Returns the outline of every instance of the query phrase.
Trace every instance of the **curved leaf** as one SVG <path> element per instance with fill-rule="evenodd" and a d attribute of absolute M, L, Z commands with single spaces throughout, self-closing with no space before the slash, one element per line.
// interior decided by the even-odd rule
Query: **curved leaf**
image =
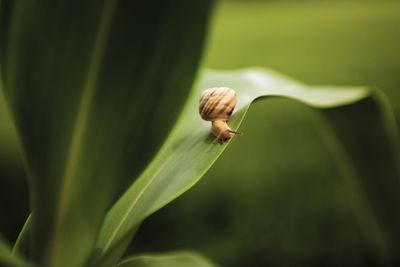
<path fill-rule="evenodd" d="M 200 255 L 196 253 L 190 252 L 170 252 L 172 253 L 160 254 L 149 254 L 134 256 L 124 260 L 120 262 L 117 266 L 120 267 L 168 267 L 172 266 L 177 267 L 216 267 L 216 265 L 212 263 L 207 259 Z"/>
<path fill-rule="evenodd" d="M 0 28 L 0 62 L 4 91 L 15 120 L 22 144 L 26 168 L 30 180 L 31 206 L 35 213 L 32 228 L 32 258 L 43 266 L 81 266 L 91 253 L 103 218 L 111 203 L 122 190 L 145 166 L 170 131 L 188 94 L 198 65 L 206 30 L 208 13 L 211 1 L 189 1 L 180 0 L 154 1 L 116 1 L 112 0 L 90 1 L 46 1 L 38 3 L 30 1 L 1 1 Z"/>
<path fill-rule="evenodd" d="M 210 132 L 210 123 L 202 120 L 198 113 L 198 99 L 201 91 L 207 88 L 219 86 L 226 86 L 234 88 L 238 96 L 237 108 L 229 123 L 234 130 L 238 128 L 252 101 L 261 96 L 277 96 L 288 97 L 302 102 L 310 106 L 318 108 L 330 108 L 349 104 L 364 98 L 371 93 L 370 89 L 359 87 L 344 88 L 322 87 L 311 87 L 289 79 L 271 71 L 259 69 L 248 69 L 239 71 L 223 72 L 208 70 L 203 73 L 175 127 L 160 151 L 148 167 L 113 207 L 108 213 L 97 243 L 97 248 L 101 250 L 103 254 L 114 247 L 131 229 L 145 218 L 193 186 L 210 167 L 223 151 L 231 140 L 222 145 L 213 145 L 212 142 L 214 138 Z M 245 136 L 243 138 L 253 138 Z"/>
<path fill-rule="evenodd" d="M 373 235 L 383 258 L 395 265 L 400 262 L 399 252 L 400 248 L 398 241 L 400 237 L 400 214 L 397 207 L 400 202 L 400 141 L 398 128 L 393 113 L 386 97 L 379 91 L 374 91 L 371 96 L 354 105 L 345 106 L 330 110 L 324 110 L 322 113 L 330 124 L 327 130 L 333 135 L 336 135 L 337 143 L 336 147 L 330 146 L 330 150 L 335 154 L 338 162 L 348 175 L 350 184 L 361 198 L 358 202 L 364 202 L 363 213 L 364 219 L 363 224 L 373 230 Z"/>

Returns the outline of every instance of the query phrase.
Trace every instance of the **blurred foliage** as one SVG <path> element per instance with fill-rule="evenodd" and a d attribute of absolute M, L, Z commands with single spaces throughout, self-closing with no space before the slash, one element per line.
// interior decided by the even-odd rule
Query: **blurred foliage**
<path fill-rule="evenodd" d="M 123 261 L 116 266 L 121 267 L 172 267 L 189 267 L 187 266 L 196 267 L 215 267 L 215 265 L 207 259 L 195 253 L 191 252 L 172 252 L 174 253 L 158 254 L 154 254 L 140 255 L 129 258 Z"/>
<path fill-rule="evenodd" d="M 147 220 L 139 232 L 130 251 L 163 251 L 167 249 L 197 249 L 224 266 L 371 266 L 382 265 L 382 257 L 376 247 L 371 228 L 359 218 L 359 214 L 363 207 L 359 207 L 354 200 L 358 195 L 348 183 L 339 162 L 334 157 L 329 139 L 331 129 L 322 128 L 324 121 L 315 111 L 289 100 L 271 99 L 253 104 L 241 129 L 246 135 L 239 140 L 235 140 L 213 167 L 194 188 Z M 364 85 L 381 88 L 389 98 L 398 122 L 400 118 L 400 54 L 398 48 L 400 41 L 400 3 L 393 1 L 300 1 L 226 1 L 218 5 L 204 66 L 231 69 L 254 65 L 270 67 L 303 81 L 314 84 Z M 367 116 L 364 131 L 370 131 Z"/>
<path fill-rule="evenodd" d="M 398 74 L 400 70 L 400 54 L 398 50 L 400 39 L 400 10 L 398 1 L 322 1 L 284 2 L 276 1 L 272 3 L 256 2 L 220 3 L 215 15 L 214 25 L 209 44 L 209 49 L 205 62 L 206 66 L 215 68 L 228 69 L 259 65 L 268 67 L 310 84 L 363 85 L 381 88 L 388 96 L 397 118 L 400 118 L 400 78 Z"/>
<path fill-rule="evenodd" d="M 240 128 L 246 133 L 244 137 L 234 141 L 214 166 L 193 189 L 149 218 L 143 225 L 129 252 L 163 251 L 171 249 L 197 249 L 223 266 L 323 266 L 372 266 L 381 264 L 382 257 L 376 247 L 369 227 L 363 223 L 358 215 L 360 208 L 354 203 L 354 192 L 343 176 L 343 171 L 332 154 L 328 128 L 321 127 L 325 122 L 314 110 L 290 100 L 280 99 L 271 99 L 266 102 L 256 102 L 249 111 L 248 118 Z M 388 96 L 398 122 L 400 121 L 400 54 L 398 48 L 400 41 L 400 3 L 396 1 L 374 1 L 370 0 L 344 1 L 252 1 L 226 0 L 219 3 L 215 17 L 204 65 L 213 68 L 233 69 L 255 65 L 269 67 L 311 84 L 364 85 L 381 88 Z M 0 143 L 0 165 L 1 229 L 7 229 L 3 233 L 10 241 L 14 241 L 28 214 L 26 188 L 18 157 L 16 144 L 11 134 L 1 132 L 4 142 Z M 3 110 L 0 110 L 0 121 L 3 122 Z"/>

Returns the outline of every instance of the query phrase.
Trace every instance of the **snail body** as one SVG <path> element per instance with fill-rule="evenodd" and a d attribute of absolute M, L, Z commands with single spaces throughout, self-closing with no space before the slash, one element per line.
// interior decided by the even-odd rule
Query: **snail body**
<path fill-rule="evenodd" d="M 237 99 L 236 94 L 233 89 L 226 87 L 214 87 L 216 88 L 205 89 L 201 94 L 199 104 L 199 112 L 201 116 L 204 120 L 212 122 L 212 132 L 216 137 L 213 142 L 214 144 L 220 140 L 222 143 L 227 140 L 233 137 L 237 134 L 242 135 L 241 133 L 233 131 L 226 123 L 229 120 L 236 105 Z"/>

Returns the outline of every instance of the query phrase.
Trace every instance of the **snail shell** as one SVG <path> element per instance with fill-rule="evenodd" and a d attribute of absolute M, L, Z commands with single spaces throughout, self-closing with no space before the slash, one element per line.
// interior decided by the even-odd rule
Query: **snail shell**
<path fill-rule="evenodd" d="M 236 105 L 237 99 L 235 91 L 233 89 L 226 87 L 217 87 L 204 90 L 201 94 L 200 98 L 199 107 L 199 111 L 202 118 L 207 121 L 225 120 L 226 122 L 230 117 Z"/>
<path fill-rule="evenodd" d="M 237 99 L 236 94 L 233 89 L 226 87 L 217 87 L 204 90 L 201 94 L 199 104 L 199 112 L 202 118 L 207 121 L 212 121 L 212 132 L 217 138 L 213 141 L 214 145 L 219 139 L 223 143 L 224 141 L 229 139 L 235 136 L 235 134 L 242 135 L 242 134 L 238 132 L 232 131 L 226 123 L 229 119 L 236 105 Z"/>

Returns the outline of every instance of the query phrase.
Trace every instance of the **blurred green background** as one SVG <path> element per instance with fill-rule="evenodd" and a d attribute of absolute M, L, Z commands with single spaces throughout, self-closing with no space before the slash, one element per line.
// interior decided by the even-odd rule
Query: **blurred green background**
<path fill-rule="evenodd" d="M 355 193 L 348 184 L 329 147 L 329 134 L 322 117 L 314 110 L 290 100 L 272 98 L 265 101 L 258 101 L 251 108 L 241 128 L 246 135 L 233 141 L 224 154 L 195 187 L 145 221 L 128 253 L 165 251 L 175 249 L 195 249 L 224 266 L 356 266 L 373 266 L 382 264 L 382 256 L 376 246 L 373 231 L 358 215 L 361 208 L 352 201 Z M 234 69 L 257 65 L 270 68 L 307 83 L 318 85 L 364 85 L 381 88 L 389 98 L 399 123 L 400 119 L 400 1 L 305 1 L 226 1 L 217 2 L 203 64 L 205 68 Z M 0 95 L 0 122 L 5 130 L 0 133 L 0 232 L 12 243 L 28 214 L 27 191 L 12 127 L 5 112 L 3 99 Z"/>

